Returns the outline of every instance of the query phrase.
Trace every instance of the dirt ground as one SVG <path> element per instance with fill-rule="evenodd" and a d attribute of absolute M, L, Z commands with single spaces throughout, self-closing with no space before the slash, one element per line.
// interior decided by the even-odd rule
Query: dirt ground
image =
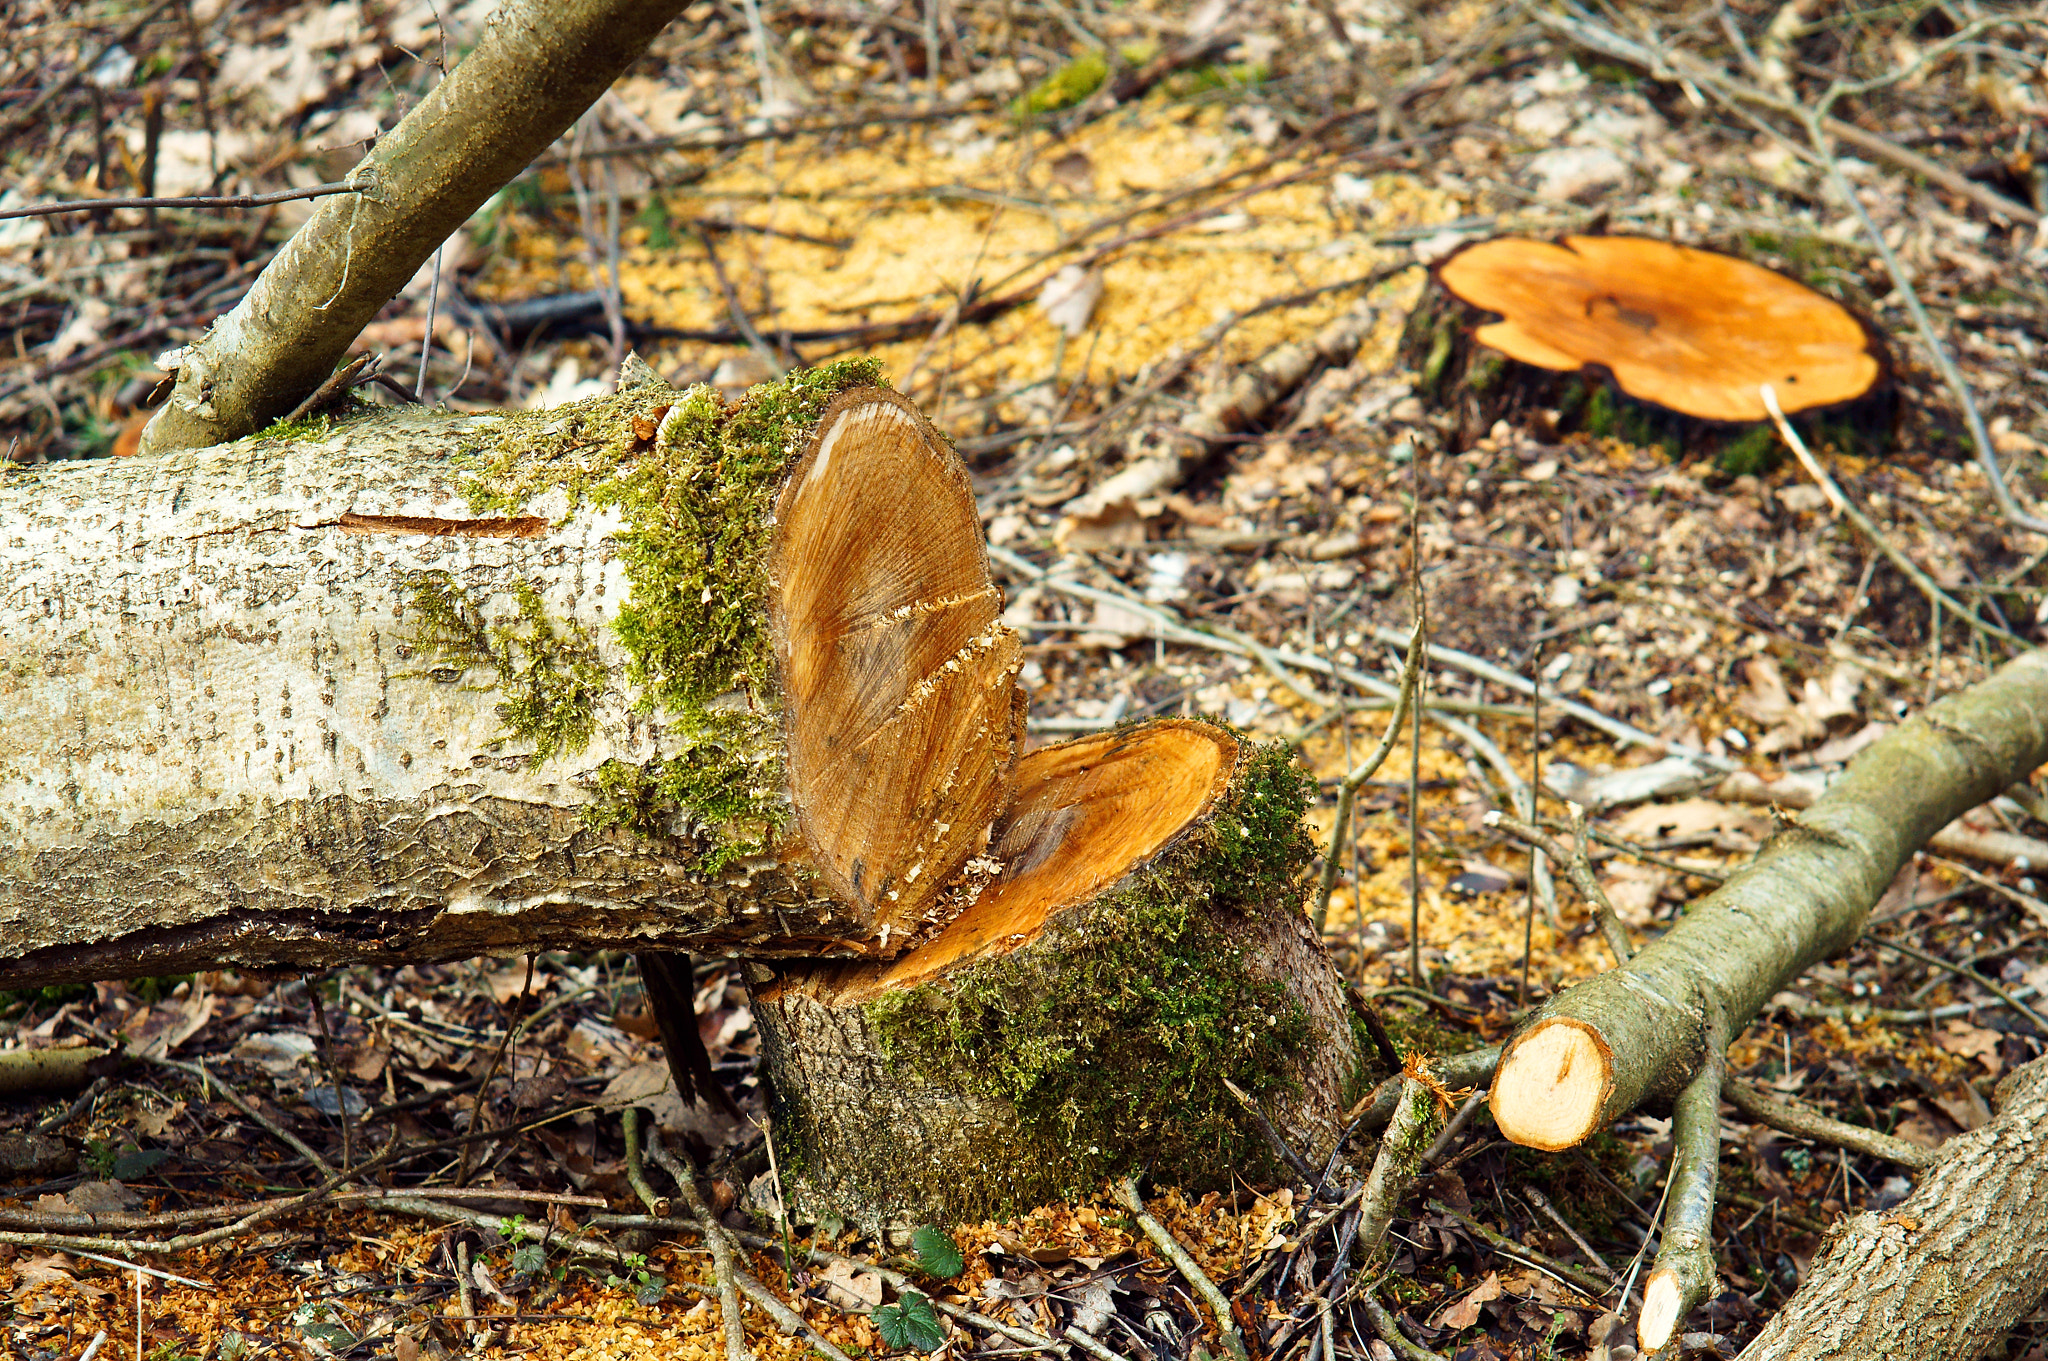
<path fill-rule="evenodd" d="M 1486 746 L 1431 721 L 1362 790 L 1327 913 L 1329 946 L 1407 1044 L 1441 1055 L 1504 1037 L 1525 1006 L 1609 964 L 1575 893 L 1532 907 L 1528 854 L 1484 822 L 1519 780 L 1596 810 L 1594 868 L 1636 938 L 1653 938 L 1771 834 L 1773 810 L 1707 772 L 1618 795 L 1615 780 L 1681 746 L 1774 780 L 1818 784 L 1909 714 L 2043 638 L 2048 540 L 2001 515 L 1987 461 L 2023 508 L 2048 508 L 2044 25 L 2006 6 L 1663 3 L 1610 12 L 1369 0 L 1169 3 L 699 0 L 548 157 L 493 200 L 363 335 L 396 383 L 456 409 L 553 405 L 605 390 L 629 348 L 673 380 L 737 392 L 789 366 L 872 352 L 968 459 L 1027 665 L 1036 742 L 1150 714 L 1207 714 L 1298 748 L 1325 786 L 1314 829 L 1330 845 L 1336 781 L 1380 738 L 1386 707 L 1303 664 L 1261 664 L 1237 640 L 1394 681 L 1418 572 L 1435 645 L 1428 695 Z M 10 996 L 0 1026 L 9 1049 L 135 1043 L 147 1062 L 63 1096 L 0 1099 L 0 1128 L 56 1138 L 0 1203 L 8 1343 L 19 1357 L 79 1357 L 93 1337 L 152 1360 L 495 1351 L 563 1360 L 722 1353 L 704 1250 L 604 1216 L 638 1213 L 618 1110 L 635 1101 L 719 1171 L 720 1209 L 760 1204 L 755 1130 L 714 1125 L 674 1101 L 626 958 L 556 956 L 285 981 L 221 975 Z M 1401 336 L 1439 258 L 1478 238 L 1604 232 L 1666 237 L 1777 268 L 1857 311 L 1891 356 L 1888 415 L 1816 454 L 1868 533 L 1782 448 L 1748 472 L 1716 456 L 1724 433 L 1643 421 L 1579 430 L 1543 410 L 1495 423 L 1430 385 Z M 268 0 L 23 4 L 0 39 L 1 210 L 54 199 L 258 192 L 332 182 L 465 51 L 490 7 Z M 1858 946 L 1804 975 L 1733 1042 L 1731 1072 L 1926 1146 L 1986 1122 L 1994 1083 L 2048 1045 L 2024 1001 L 2048 986 L 2039 859 L 1926 855 L 1900 876 Z M 232 304 L 310 205 L 250 210 L 124 208 L 0 221 L 0 431 L 12 463 L 128 456 L 158 375 L 150 361 Z M 1625 1119 L 1579 1154 L 1542 1158 L 1499 1141 L 1484 1118 L 1401 1219 L 1379 1297 L 1421 1345 L 1455 1358 L 1628 1357 L 1627 1304 L 1555 1269 L 1643 1262 L 1671 1139 L 1654 1111 Z M 944 1230 L 961 1255 L 793 1225 L 840 1261 L 753 1250 L 750 1270 L 846 1353 L 1015 1346 L 943 1315 L 929 1338 L 877 1324 L 908 1287 L 1050 1333 L 1072 1325 L 1131 1361 L 1215 1347 L 1202 1303 L 1111 1198 Z M 1694 1354 L 1735 1355 L 1802 1280 L 1829 1222 L 1906 1195 L 1908 1172 L 1723 1113 L 1718 1289 L 1681 1329 Z M 1289 1258 L 1305 1207 L 1289 1188 L 1152 1202 L 1227 1293 Z M 319 1183 L 318 1167 L 393 1147 L 388 1194 L 480 1185 L 494 1198 L 296 1206 L 146 1262 L 181 1279 L 139 1276 L 109 1260 Z M 737 975 L 701 974 L 701 1027 L 720 1072 L 759 1116 L 753 1027 Z M 1339 331 L 1344 342 L 1227 429 L 1214 399 L 1265 357 Z M 1264 1295 L 1260 1360 L 1289 1361 L 1326 1344 Z M 2048 840 L 2038 791 L 1973 813 L 1976 829 Z M 1393 1354 L 1349 1305 L 1326 1346 L 1349 1357 Z M 1836 182 L 1802 124 L 1839 81 L 1865 83 L 1831 103 Z M 777 1358 L 807 1346 L 750 1310 L 749 1344 Z M 1206 438 L 1163 475 L 1138 475 L 1189 429 Z M 2017 1328 L 2008 1355 L 2048 1355 L 2048 1321 Z M 42 1236 L 100 1213 L 99 1246 Z"/>

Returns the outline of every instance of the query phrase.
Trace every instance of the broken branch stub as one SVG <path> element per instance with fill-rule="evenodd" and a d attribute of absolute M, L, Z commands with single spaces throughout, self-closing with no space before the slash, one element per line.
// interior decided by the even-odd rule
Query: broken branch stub
<path fill-rule="evenodd" d="M 0 978 L 11 984 L 172 972 L 209 965 L 314 967 L 565 947 L 804 955 L 890 953 L 936 924 L 944 889 L 982 849 L 1005 799 L 1022 728 L 1018 641 L 1000 622 L 967 475 L 948 444 L 862 360 L 791 375 L 727 406 L 710 390 L 651 384 L 545 412 L 456 418 L 407 411 L 369 414 L 327 432 L 28 473 L 1 486 L 0 710 L 40 719 L 0 725 Z"/>
<path fill-rule="evenodd" d="M 1359 1061 L 1341 981 L 1299 909 L 1309 847 L 1300 825 L 1304 785 L 1282 749 L 1254 747 L 1207 723 L 1170 719 L 1041 749 L 1018 763 L 1016 799 L 990 850 L 1003 869 L 985 888 L 959 890 L 965 906 L 943 932 L 896 960 L 784 965 L 757 980 L 752 995 L 785 1158 L 805 1207 L 862 1220 L 970 1219 L 1093 1189 L 1103 1178 L 1142 1168 L 1162 1179 L 1203 1186 L 1267 1155 L 1223 1079 L 1257 1092 L 1284 1134 L 1320 1164 L 1341 1130 L 1344 1091 Z"/>
<path fill-rule="evenodd" d="M 1785 826 L 1753 863 L 1695 906 L 1666 934 L 1621 967 L 1578 984 L 1549 1000 L 1503 1051 L 1489 1100 L 1500 1132 L 1515 1142 L 1546 1150 L 1570 1148 L 1650 1097 L 1675 1097 L 1697 1074 L 1709 1040 L 1708 1017 L 1721 1015 L 1734 1035 L 1793 977 L 1856 939 L 1871 908 L 1907 860 L 1951 819 L 2000 793 L 2048 760 L 2048 652 L 2032 651 L 2008 663 L 1984 682 L 1939 701 L 1863 752 L 1821 798 Z"/>

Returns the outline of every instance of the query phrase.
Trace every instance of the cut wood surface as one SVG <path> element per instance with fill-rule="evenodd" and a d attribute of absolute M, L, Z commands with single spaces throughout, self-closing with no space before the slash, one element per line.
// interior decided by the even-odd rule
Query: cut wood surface
<path fill-rule="evenodd" d="M 992 851 L 1003 870 L 941 934 L 894 962 L 781 965 L 753 991 L 785 1158 L 794 1164 L 805 1209 L 873 1221 L 922 1216 L 968 1218 L 1090 1190 L 1105 1176 L 1131 1169 L 1205 1186 L 1266 1156 L 1222 1078 L 1260 1094 L 1276 1125 L 1318 1161 L 1330 1152 L 1358 1061 L 1343 984 L 1300 911 L 1302 785 L 1281 748 L 1256 749 L 1217 727 L 1172 719 L 1044 748 L 1019 763 L 1017 798 Z"/>
<path fill-rule="evenodd" d="M 1710 1016 L 1721 1015 L 1735 1035 L 1787 981 L 1855 939 L 1873 905 L 1913 853 L 1952 818 L 2000 793 L 2048 760 L 2048 651 L 2015 658 L 1983 683 L 1939 701 L 1863 752 L 1826 794 L 1788 823 L 1751 865 L 1692 908 L 1672 930 L 1620 967 L 1553 996 L 1505 1049 L 1488 1098 L 1498 1126 L 1513 1141 L 1549 1151 L 1569 1148 L 1651 1096 L 1674 1096 L 1699 1070 Z"/>
<path fill-rule="evenodd" d="M 1742 1354 L 1743 1361 L 1964 1361 L 1985 1352 L 2040 1303 L 2048 1278 L 2048 1107 L 2048 1060 L 2035 1060 L 2011 1074 L 1999 1087 L 2000 1110 L 1993 1122 L 1947 1141 L 1907 1199 L 1886 1211 L 1857 1213 L 1836 1228 L 1793 1297 Z"/>
<path fill-rule="evenodd" d="M 1465 246 L 1434 267 L 1437 280 L 1461 301 L 1501 317 L 1476 329 L 1476 340 L 1518 361 L 1554 371 L 1605 370 L 1625 394 L 1687 416 L 1716 421 L 1760 422 L 1769 416 L 1758 395 L 1759 385 L 1773 384 L 1786 411 L 1795 413 L 1852 401 L 1867 395 L 1883 376 L 1884 366 L 1864 325 L 1842 305 L 1787 277 L 1735 257 L 1661 240 L 1627 236 L 1567 236 L 1560 243 L 1506 236 Z"/>
<path fill-rule="evenodd" d="M 770 954 L 891 953 L 931 924 L 941 890 L 982 850 L 1005 796 L 1021 725 L 1017 642 L 999 619 L 967 477 L 948 444 L 862 362 L 797 374 L 729 406 L 711 392 L 650 385 L 543 413 L 459 418 L 400 412 L 363 417 L 322 437 L 262 438 L 160 458 L 44 469 L 0 483 L 0 866 L 0 980 L 97 979 L 221 964 L 307 966 L 607 944 Z"/>

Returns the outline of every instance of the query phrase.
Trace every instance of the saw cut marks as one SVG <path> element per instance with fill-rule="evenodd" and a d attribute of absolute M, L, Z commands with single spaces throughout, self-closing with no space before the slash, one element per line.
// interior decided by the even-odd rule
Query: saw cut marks
<path fill-rule="evenodd" d="M 971 484 L 951 449 L 907 400 L 887 389 L 866 386 L 840 394 L 827 408 L 778 499 L 771 566 L 777 658 L 786 689 L 790 787 L 799 826 L 831 891 L 907 931 L 920 923 L 937 890 L 983 845 L 1002 804 L 1021 735 L 1020 642 L 1000 620 L 1001 599 L 990 578 Z"/>
<path fill-rule="evenodd" d="M 1840 304 L 1783 275 L 1735 257 L 1658 240 L 1625 236 L 1566 236 L 1561 243 L 1516 237 L 1500 237 L 1464 247 L 1434 267 L 1439 282 L 1462 302 L 1502 317 L 1475 330 L 1477 341 L 1524 363 L 1550 370 L 1602 369 L 1627 395 L 1697 419 L 1729 422 L 1762 421 L 1768 416 L 1757 389 L 1770 383 L 1788 414 L 1837 405 L 1864 397 L 1882 380 L 1884 365 L 1859 319 Z"/>
<path fill-rule="evenodd" d="M 848 967 L 841 1002 L 850 1002 L 894 988 L 912 987 L 967 960 L 1004 952 L 1035 937 L 1055 912 L 1087 903 L 1155 856 L 1183 829 L 1200 823 L 1228 783 L 1238 759 L 1237 742 L 1220 729 L 1197 723 L 1163 722 L 1130 734 L 1104 733 L 1041 749 L 1018 762 L 1015 802 L 997 832 L 992 855 L 1004 865 L 1000 875 L 940 934 L 884 969 Z"/>

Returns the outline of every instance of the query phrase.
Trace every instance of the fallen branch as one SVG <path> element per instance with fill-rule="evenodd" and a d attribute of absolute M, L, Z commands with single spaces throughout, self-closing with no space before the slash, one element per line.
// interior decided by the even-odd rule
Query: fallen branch
<path fill-rule="evenodd" d="M 1874 1130 L 1837 1120 L 1802 1105 L 1774 1097 L 1766 1091 L 1740 1079 L 1730 1077 L 1723 1080 L 1721 1097 L 1744 1115 L 1771 1128 L 1912 1168 L 1925 1167 L 1935 1160 L 1935 1151 Z"/>
<path fill-rule="evenodd" d="M 1710 1293 L 1718 1278 L 1712 1237 L 1719 1154 L 1719 1105 L 1725 1069 L 1726 1029 L 1719 1014 L 1708 1016 L 1704 1053 L 1697 1072 L 1674 1102 L 1672 1121 L 1674 1156 L 1668 1180 L 1660 1251 L 1644 1287 L 1637 1334 L 1643 1350 L 1654 1353 L 1667 1344 L 1683 1319 Z"/>
<path fill-rule="evenodd" d="M 1491 1106 L 1498 1126 L 1510 1140 L 1551 1151 L 1571 1147 L 1654 1094 L 1675 1096 L 1696 1077 L 1709 1049 L 1709 1017 L 1720 1015 L 1730 1032 L 1740 1031 L 1790 978 L 1856 939 L 1871 908 L 1913 852 L 1957 814 L 1994 796 L 2048 759 L 2048 652 L 2034 651 L 2010 662 L 1984 682 L 1934 705 L 1864 751 L 1826 794 L 1798 817 L 1746 868 L 1692 909 L 1670 932 L 1621 967 L 1554 996 L 1506 1048 L 1492 1085 Z"/>

